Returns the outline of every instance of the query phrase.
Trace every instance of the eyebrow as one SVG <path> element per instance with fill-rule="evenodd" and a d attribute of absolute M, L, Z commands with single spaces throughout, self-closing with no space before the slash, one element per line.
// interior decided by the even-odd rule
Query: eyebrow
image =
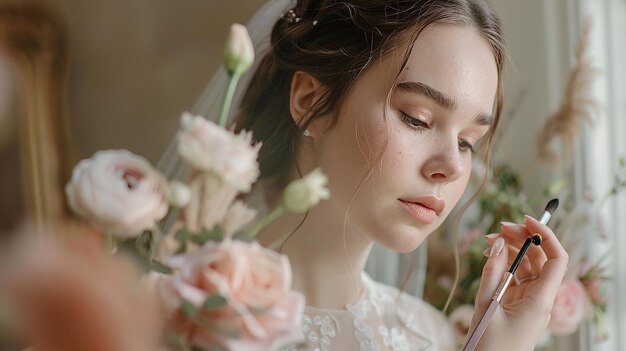
<path fill-rule="evenodd" d="M 402 82 L 397 84 L 397 88 L 405 92 L 426 96 L 434 101 L 439 105 L 449 111 L 457 109 L 459 103 L 444 93 L 424 83 L 418 82 Z M 475 118 L 475 122 L 480 125 L 492 126 L 494 118 L 492 114 L 479 113 Z"/>

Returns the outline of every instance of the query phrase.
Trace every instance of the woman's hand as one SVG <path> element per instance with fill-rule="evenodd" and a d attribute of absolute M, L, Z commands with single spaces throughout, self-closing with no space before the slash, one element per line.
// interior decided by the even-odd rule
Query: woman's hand
<path fill-rule="evenodd" d="M 484 267 L 476 302 L 476 307 L 470 331 L 476 325 L 488 307 L 495 292 L 505 272 L 507 272 L 525 240 L 535 233 L 540 233 L 544 240 L 540 246 L 531 245 L 515 274 L 515 277 L 500 302 L 500 307 L 494 314 L 476 349 L 481 351 L 492 350 L 523 351 L 533 350 L 546 328 L 550 318 L 550 314 L 556 295 L 566 271 L 569 257 L 551 229 L 541 224 L 534 218 L 526 216 L 524 225 L 509 223 L 502 223 L 502 234 L 492 235 L 486 237 L 491 246 L 486 252 L 489 257 Z"/>

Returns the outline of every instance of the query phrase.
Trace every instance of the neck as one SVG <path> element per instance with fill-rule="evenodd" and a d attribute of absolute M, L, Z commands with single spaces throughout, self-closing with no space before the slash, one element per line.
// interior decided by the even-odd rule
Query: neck
<path fill-rule="evenodd" d="M 308 306 L 327 309 L 343 309 L 347 304 L 356 302 L 362 293 L 361 277 L 373 242 L 365 235 L 354 228 L 344 227 L 345 215 L 337 215 L 338 211 L 328 208 L 322 203 L 310 211 L 304 220 L 304 214 L 286 214 L 266 228 L 259 234 L 258 239 L 264 246 L 270 245 L 283 236 L 294 231 L 302 221 L 301 226 L 284 243 L 279 251 L 288 256 L 292 267 L 293 275 L 293 288 L 301 292 L 305 295 Z"/>

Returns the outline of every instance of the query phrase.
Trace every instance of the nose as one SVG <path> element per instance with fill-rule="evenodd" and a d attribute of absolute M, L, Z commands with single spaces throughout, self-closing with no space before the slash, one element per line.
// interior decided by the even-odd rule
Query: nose
<path fill-rule="evenodd" d="M 438 183 L 450 183 L 460 178 L 463 173 L 464 169 L 463 161 L 461 152 L 458 147 L 458 142 L 455 138 L 454 142 L 436 143 L 433 147 L 435 151 L 432 154 L 426 161 L 423 166 L 422 171 L 423 176 L 432 181 Z"/>

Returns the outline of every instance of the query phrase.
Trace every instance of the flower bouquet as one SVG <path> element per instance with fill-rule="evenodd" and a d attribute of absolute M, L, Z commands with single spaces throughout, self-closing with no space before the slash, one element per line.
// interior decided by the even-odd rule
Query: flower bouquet
<path fill-rule="evenodd" d="M 271 350 L 300 341 L 300 327 L 304 306 L 304 295 L 291 289 L 292 275 L 288 257 L 261 246 L 254 240 L 258 232 L 286 211 L 304 212 L 329 196 L 326 186 L 327 178 L 318 169 L 288 185 L 278 206 L 265 217 L 255 222 L 257 211 L 240 200 L 241 195 L 250 192 L 260 173 L 257 157 L 261 145 L 253 142 L 252 133 L 244 131 L 237 134 L 225 127 L 237 81 L 254 61 L 254 49 L 244 25 L 233 24 L 223 57 L 230 79 L 218 124 L 186 112 L 182 114 L 177 140 L 178 152 L 188 167 L 188 177 L 183 181 L 169 181 L 144 159 L 125 150 L 101 151 L 77 165 L 65 190 L 71 209 L 87 221 L 94 230 L 108 256 L 129 251 L 145 270 L 143 282 L 159 300 L 159 318 L 163 322 L 158 343 L 163 350 Z M 79 345 L 69 340 L 63 347 Z M 55 349 L 44 342 L 43 349 Z M 112 285 L 111 292 L 122 288 Z M 75 265 L 87 264 L 77 259 Z"/>

